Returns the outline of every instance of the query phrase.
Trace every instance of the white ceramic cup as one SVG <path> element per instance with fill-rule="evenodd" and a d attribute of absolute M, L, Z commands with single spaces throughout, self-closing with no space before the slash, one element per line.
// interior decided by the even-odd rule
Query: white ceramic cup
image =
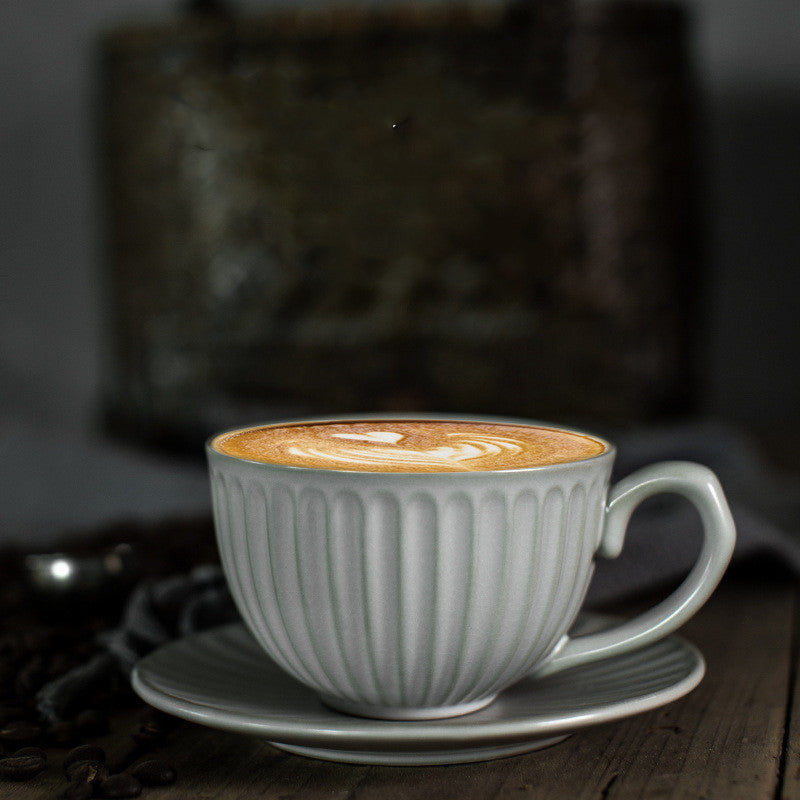
<path fill-rule="evenodd" d="M 448 473 L 358 472 L 268 464 L 226 455 L 214 449 L 215 436 L 207 444 L 217 542 L 225 575 L 244 623 L 272 659 L 295 678 L 316 690 L 326 705 L 351 714 L 385 719 L 425 719 L 465 714 L 487 705 L 499 692 L 532 672 L 543 675 L 643 647 L 674 631 L 699 609 L 719 582 L 734 549 L 735 527 L 718 480 L 708 468 L 688 462 L 659 463 L 636 472 L 607 491 L 615 450 L 607 441 L 604 453 L 585 460 L 517 470 Z M 597 556 L 612 558 L 620 553 L 629 516 L 643 499 L 663 491 L 683 495 L 697 507 L 704 526 L 704 542 L 696 563 L 682 584 L 660 604 L 611 630 L 570 638 L 567 633 L 583 602 Z"/>

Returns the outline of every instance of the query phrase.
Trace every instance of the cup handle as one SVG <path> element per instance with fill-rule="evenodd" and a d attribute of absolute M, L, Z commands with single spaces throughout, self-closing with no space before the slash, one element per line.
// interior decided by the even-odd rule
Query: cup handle
<path fill-rule="evenodd" d="M 710 469 L 694 463 L 677 461 L 659 463 L 641 469 L 616 484 L 609 495 L 603 531 L 597 554 L 606 558 L 616 558 L 621 552 L 628 523 L 635 508 L 646 498 L 658 493 L 676 493 L 689 499 L 699 511 L 703 526 L 704 538 L 699 557 L 684 581 L 663 601 L 632 619 L 605 631 L 574 637 L 565 636 L 552 656 L 532 673 L 537 677 L 590 662 L 615 656 L 650 644 L 673 632 L 697 612 L 717 586 L 730 560 L 735 542 L 735 524 L 718 480 Z"/>

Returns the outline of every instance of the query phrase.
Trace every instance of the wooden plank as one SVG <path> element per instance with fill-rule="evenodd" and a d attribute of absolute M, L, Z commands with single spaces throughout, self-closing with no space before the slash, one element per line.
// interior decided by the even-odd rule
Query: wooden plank
<path fill-rule="evenodd" d="M 703 611 L 686 626 L 686 637 L 697 644 L 707 661 L 708 674 L 696 691 L 684 702 L 663 710 L 662 723 L 676 726 L 679 733 L 667 741 L 660 752 L 655 740 L 642 744 L 643 763 L 654 759 L 648 789 L 641 797 L 700 797 L 724 800 L 773 798 L 776 790 L 784 738 L 786 711 L 789 697 L 793 619 L 796 591 L 794 585 L 781 580 L 770 583 L 738 580 L 725 583 Z M 665 782 L 674 786 L 671 794 L 659 793 L 658 787 Z"/>
<path fill-rule="evenodd" d="M 294 756 L 281 752 L 259 738 L 201 728 L 187 723 L 160 756 L 168 760 L 178 772 L 178 781 L 171 786 L 147 789 L 147 800 L 210 800 L 236 798 L 257 798 L 265 800 L 300 798 L 311 800 L 335 800 L 349 797 L 369 767 L 356 767 Z"/>
<path fill-rule="evenodd" d="M 519 758 L 509 771 L 509 780 L 497 797 L 562 798 L 620 800 L 631 798 L 703 798 L 707 800 L 759 800 L 774 797 L 783 742 L 784 719 L 789 686 L 789 658 L 794 590 L 786 586 L 731 583 L 724 585 L 684 632 L 701 649 L 708 663 L 708 673 L 699 687 L 686 698 L 647 714 L 580 734 L 549 751 Z"/>
<path fill-rule="evenodd" d="M 426 768 L 350 767 L 284 755 L 255 740 L 209 732 L 182 737 L 171 755 L 185 774 L 175 789 L 152 795 L 153 799 L 193 797 L 228 799 L 241 797 L 352 798 L 356 800 L 468 800 L 472 798 L 559 800 L 563 798 L 619 800 L 630 798 L 705 798 L 709 800 L 771 800 L 776 790 L 788 689 L 793 590 L 786 586 L 735 583 L 724 585 L 684 633 L 704 651 L 709 671 L 702 684 L 690 696 L 661 709 L 620 722 L 586 730 L 551 748 L 518 757 L 476 764 Z M 197 755 L 206 753 L 205 764 Z"/>
<path fill-rule="evenodd" d="M 773 800 L 778 789 L 791 670 L 794 589 L 793 585 L 727 581 L 685 630 L 685 636 L 702 650 L 708 663 L 708 674 L 695 692 L 669 706 L 616 723 L 589 728 L 548 749 L 521 756 L 475 764 L 417 768 L 351 766 L 293 756 L 279 751 L 259 739 L 180 722 L 156 755 L 174 764 L 180 778 L 172 786 L 145 789 L 144 800 L 236 800 L 240 798 L 316 800 L 443 800 L 498 799 L 507 800 L 627 800 L 631 798 L 703 798 L 707 800 Z M 3 784 L 0 796 L 9 800 L 42 800 L 59 796 L 65 785 L 61 766 L 65 750 L 54 752 L 46 772 L 25 784 Z M 800 692 L 795 692 L 791 746 L 787 752 L 784 796 L 789 800 L 800 800 Z M 115 718 L 113 731 L 103 741 L 111 760 L 124 760 L 136 719 Z"/>
<path fill-rule="evenodd" d="M 781 783 L 779 797 L 783 800 L 800 800 L 800 598 L 799 596 L 794 611 L 794 633 L 792 655 L 792 686 L 789 711 L 789 720 L 786 739 L 786 744 L 781 765 Z"/>

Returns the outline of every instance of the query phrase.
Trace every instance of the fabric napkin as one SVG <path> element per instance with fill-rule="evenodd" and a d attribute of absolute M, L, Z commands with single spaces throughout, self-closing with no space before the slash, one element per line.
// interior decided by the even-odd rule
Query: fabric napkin
<path fill-rule="evenodd" d="M 754 556 L 772 557 L 800 576 L 800 474 L 783 474 L 771 468 L 749 439 L 735 428 L 715 421 L 693 421 L 677 425 L 628 431 L 611 436 L 619 448 L 613 480 L 618 480 L 639 468 L 659 461 L 682 460 L 698 462 L 714 470 L 721 483 L 736 523 L 737 539 L 733 561 L 742 562 Z M 614 561 L 599 561 L 587 600 L 588 604 L 603 603 L 622 599 L 675 582 L 689 571 L 699 551 L 703 535 L 699 516 L 687 500 L 670 495 L 660 495 L 646 501 L 632 516 L 622 554 Z"/>

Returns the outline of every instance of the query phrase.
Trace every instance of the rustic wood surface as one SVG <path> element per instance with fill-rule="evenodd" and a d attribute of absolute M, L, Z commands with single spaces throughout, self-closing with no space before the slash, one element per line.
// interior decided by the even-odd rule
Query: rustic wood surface
<path fill-rule="evenodd" d="M 708 674 L 691 694 L 662 708 L 618 722 L 600 725 L 583 731 L 544 751 L 482 763 L 435 767 L 373 767 L 344 765 L 284 754 L 258 738 L 218 731 L 180 721 L 158 749 L 158 757 L 174 765 L 179 779 L 169 786 L 145 789 L 140 797 L 150 800 L 231 800 L 241 798 L 316 800 L 320 798 L 394 799 L 421 798 L 482 798 L 608 800 L 635 798 L 695 798 L 709 800 L 800 798 L 800 694 L 797 689 L 798 586 L 780 575 L 744 575 L 741 570 L 727 577 L 714 596 L 682 633 L 705 654 Z M 66 749 L 51 748 L 46 770 L 31 781 L 0 783 L 0 797 L 9 800 L 34 800 L 58 797 L 65 787 L 62 764 Z M 96 741 L 108 750 L 110 761 L 125 761 L 139 709 L 129 709 L 113 717 L 111 732 Z"/>

